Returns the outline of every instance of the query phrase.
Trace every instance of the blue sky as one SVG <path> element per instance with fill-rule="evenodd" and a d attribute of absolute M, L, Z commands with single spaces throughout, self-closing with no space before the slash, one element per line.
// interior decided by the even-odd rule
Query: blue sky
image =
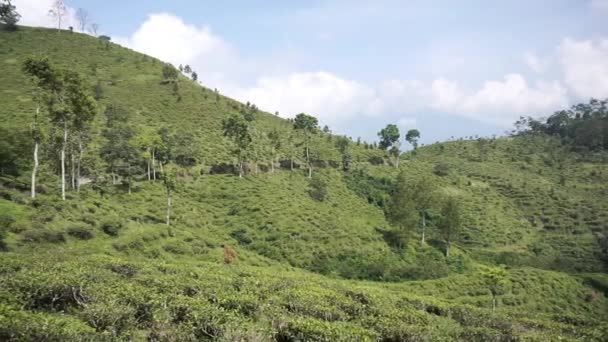
<path fill-rule="evenodd" d="M 303 111 L 314 115 L 337 132 L 373 141 L 378 130 L 388 123 L 398 123 L 402 130 L 420 128 L 425 143 L 461 136 L 502 134 L 519 115 L 540 116 L 590 97 L 608 97 L 608 0 L 466 1 L 318 1 L 95 1 L 73 0 L 65 2 L 70 9 L 85 8 L 92 20 L 101 25 L 101 31 L 122 44 L 176 64 L 191 64 L 199 74 L 201 82 L 237 99 L 256 103 L 260 108 L 289 117 Z M 53 24 L 45 14 L 52 0 L 14 0 L 22 11 L 24 24 L 48 26 Z"/>

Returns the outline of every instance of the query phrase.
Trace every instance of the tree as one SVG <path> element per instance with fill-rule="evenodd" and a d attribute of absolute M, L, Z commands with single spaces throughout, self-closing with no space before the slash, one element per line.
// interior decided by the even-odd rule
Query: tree
<path fill-rule="evenodd" d="M 242 178 L 243 172 L 243 165 L 247 153 L 250 147 L 252 140 L 249 130 L 248 123 L 239 115 L 232 115 L 232 116 L 222 121 L 222 128 L 224 136 L 225 136 L 232 140 L 234 147 L 233 152 L 237 159 L 237 163 L 239 170 L 239 178 Z"/>
<path fill-rule="evenodd" d="M 57 29 L 60 30 L 63 19 L 67 14 L 67 8 L 62 0 L 55 0 L 52 5 L 51 8 L 48 13 L 57 23 Z"/>
<path fill-rule="evenodd" d="M 416 129 L 409 129 L 407 133 L 405 139 L 405 140 L 413 146 L 414 150 L 416 150 L 418 146 L 418 141 L 420 137 L 420 132 Z"/>
<path fill-rule="evenodd" d="M 312 198 L 317 201 L 322 202 L 326 199 L 327 195 L 327 185 L 326 181 L 316 174 L 309 181 L 309 193 Z"/>
<path fill-rule="evenodd" d="M 311 178 L 312 176 L 312 164 L 310 158 L 310 151 L 311 135 L 316 133 L 318 129 L 318 120 L 314 116 L 308 115 L 304 113 L 299 113 L 296 117 L 294 121 L 294 129 L 302 133 L 304 138 L 305 148 L 305 158 L 308 168 L 308 177 Z"/>
<path fill-rule="evenodd" d="M 449 257 L 450 249 L 452 242 L 456 241 L 462 225 L 461 210 L 460 205 L 457 199 L 453 197 L 449 197 L 444 204 L 441 212 L 442 214 L 439 225 L 440 232 L 446 245 L 445 256 Z"/>
<path fill-rule="evenodd" d="M 39 165 L 39 160 L 38 156 L 41 134 L 38 119 L 40 112 L 40 103 L 44 101 L 49 111 L 54 101 L 54 92 L 60 90 L 60 77 L 55 69 L 53 69 L 47 59 L 33 59 L 29 58 L 23 64 L 23 70 L 27 75 L 31 76 L 36 87 L 36 91 L 34 97 L 37 104 L 36 111 L 33 118 L 31 134 L 34 141 L 33 160 L 33 166 L 31 180 L 31 198 L 36 198 L 36 178 Z"/>
<path fill-rule="evenodd" d="M 16 10 L 16 6 L 12 5 L 11 0 L 3 0 L 0 3 L 0 23 L 6 26 L 7 30 L 12 31 L 17 29 L 17 22 L 20 20 L 21 16 Z"/>
<path fill-rule="evenodd" d="M 419 180 L 413 185 L 411 190 L 411 194 L 415 203 L 416 209 L 419 214 L 421 222 L 422 229 L 421 238 L 421 242 L 425 244 L 426 234 L 426 218 L 428 214 L 428 210 L 435 204 L 437 199 L 436 192 L 436 187 L 430 178 L 426 177 Z"/>
<path fill-rule="evenodd" d="M 482 272 L 482 277 L 492 296 L 492 311 L 495 311 L 497 304 L 497 297 L 500 295 L 505 293 L 508 285 L 508 281 L 506 277 L 507 273 L 505 269 L 501 267 L 501 268 L 493 267 L 495 268 L 489 268 Z"/>
<path fill-rule="evenodd" d="M 56 69 L 51 66 L 48 59 L 43 58 L 41 59 L 27 59 L 24 64 L 24 71 L 35 78 L 39 88 L 44 90 L 44 100 L 51 123 L 57 128 L 63 132 L 63 136 L 60 148 L 61 170 L 61 185 L 62 199 L 65 200 L 65 179 L 66 149 L 68 145 L 69 132 L 73 129 L 77 132 L 81 132 L 86 128 L 86 123 L 90 122 L 95 114 L 96 108 L 95 101 L 87 92 L 83 81 L 79 75 L 72 71 L 65 71 Z"/>
<path fill-rule="evenodd" d="M 98 33 L 100 26 L 98 23 L 93 23 L 89 25 L 89 32 L 96 36 L 98 35 Z"/>
<path fill-rule="evenodd" d="M 88 20 L 88 12 L 82 8 L 79 8 L 76 13 L 76 18 L 78 22 L 79 26 L 81 32 L 84 32 L 87 26 Z"/>
<path fill-rule="evenodd" d="M 282 143 L 280 134 L 276 129 L 268 133 L 268 139 L 270 143 L 271 151 L 270 150 L 271 158 L 271 173 L 274 173 L 274 169 L 275 163 L 278 158 L 278 154 L 280 147 L 281 149 Z"/>
<path fill-rule="evenodd" d="M 193 71 L 191 77 L 194 82 L 196 82 L 198 79 L 198 75 L 197 73 Z"/>
<path fill-rule="evenodd" d="M 163 66 L 162 71 L 163 83 L 169 83 L 173 82 L 177 79 L 178 75 L 178 73 L 176 69 L 171 64 L 167 63 L 166 62 Z"/>
<path fill-rule="evenodd" d="M 409 192 L 409 185 L 407 180 L 405 171 L 401 171 L 397 177 L 393 191 L 387 209 L 387 219 L 396 228 L 391 235 L 392 239 L 391 240 L 392 244 L 399 248 L 404 248 L 407 239 L 415 228 L 419 219 L 418 211 L 412 197 Z"/>
<path fill-rule="evenodd" d="M 341 155 L 342 159 L 342 165 L 344 171 L 348 170 L 350 166 L 350 162 L 352 158 L 350 151 L 350 141 L 348 138 L 344 137 L 338 137 L 337 141 L 336 141 L 335 145 L 338 149 Z"/>
<path fill-rule="evenodd" d="M 101 148 L 100 153 L 102 158 L 107 164 L 112 177 L 112 183 L 116 185 L 116 175 L 123 177 L 130 193 L 132 185 L 132 176 L 137 170 L 136 166 L 139 162 L 139 154 L 136 144 L 133 140 L 135 133 L 128 123 L 130 113 L 118 105 L 114 104 L 107 107 L 105 112 L 106 118 L 106 127 L 102 133 L 107 142 Z"/>
<path fill-rule="evenodd" d="M 165 188 L 167 202 L 166 215 L 166 225 L 170 227 L 173 203 L 172 202 L 173 192 L 175 191 L 177 184 L 177 176 L 175 171 L 173 168 L 169 168 L 163 175 L 163 184 Z"/>
<path fill-rule="evenodd" d="M 378 134 L 381 140 L 379 145 L 381 149 L 386 150 L 390 148 L 389 153 L 393 158 L 395 167 L 398 168 L 399 164 L 400 150 L 400 142 L 399 144 L 400 135 L 398 127 L 394 124 L 388 124 L 385 128 L 381 130 Z"/>
<path fill-rule="evenodd" d="M 192 70 L 190 66 L 188 65 L 186 65 L 183 70 L 184 73 L 189 74 L 193 71 Z"/>

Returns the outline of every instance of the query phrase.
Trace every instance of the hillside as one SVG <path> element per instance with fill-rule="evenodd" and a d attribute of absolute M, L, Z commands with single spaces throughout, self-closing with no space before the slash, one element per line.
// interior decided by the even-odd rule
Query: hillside
<path fill-rule="evenodd" d="M 222 135 L 222 120 L 250 108 L 179 75 L 179 96 L 162 80 L 163 62 L 87 35 L 24 27 L 15 32 L 0 32 L 0 125 L 3 168 L 0 174 L 0 291 L 0 340 L 131 340 L 170 341 L 197 340 L 253 341 L 471 341 L 562 340 L 603 341 L 608 335 L 608 247 L 608 163 L 605 154 L 569 151 L 553 137 L 538 135 L 482 140 L 459 140 L 425 146 L 403 155 L 399 169 L 393 167 L 385 151 L 350 142 L 351 163 L 347 171 L 340 167 L 343 156 L 334 143 L 340 138 L 322 132 L 313 136 L 314 178 L 325 184 L 326 197 L 315 199 L 314 186 L 299 167 L 305 163 L 299 151 L 295 171 L 284 165 L 271 173 L 267 156 L 260 157 L 260 173 L 250 170 L 242 179 L 224 169 L 235 162 L 230 141 Z M 31 55 L 46 55 L 57 67 L 65 67 L 83 74 L 92 94 L 102 86 L 82 173 L 91 180 L 78 191 L 69 189 L 65 202 L 60 199 L 58 171 L 51 128 L 44 142 L 37 199 L 28 198 L 32 140 L 28 133 L 35 109 L 32 81 L 22 72 L 21 63 Z M 128 123 L 138 135 L 167 126 L 178 135 L 192 134 L 193 165 L 180 165 L 172 160 L 164 167 L 177 169 L 171 225 L 165 224 L 167 187 L 159 175 L 156 181 L 148 180 L 143 167 L 126 186 L 109 182 L 107 165 L 99 156 L 106 142 L 107 108 L 117 105 L 129 113 Z M 457 197 L 462 207 L 462 228 L 448 258 L 444 253 L 445 245 L 440 230 L 442 215 L 439 205 L 429 209 L 427 243 L 420 243 L 418 226 L 411 231 L 404 246 L 396 246 L 389 234 L 393 228 L 385 212 L 400 175 L 413 184 L 427 178 L 436 186 L 439 198 Z M 251 128 L 264 134 L 277 130 L 282 137 L 292 136 L 294 123 L 255 109 Z M 283 141 L 279 152 L 287 160 L 291 150 L 302 150 Z"/>

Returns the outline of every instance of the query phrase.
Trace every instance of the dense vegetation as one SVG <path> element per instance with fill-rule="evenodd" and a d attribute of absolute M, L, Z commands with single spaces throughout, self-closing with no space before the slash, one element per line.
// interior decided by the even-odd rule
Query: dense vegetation
<path fill-rule="evenodd" d="M 606 102 L 594 101 L 541 121 L 525 118 L 512 138 L 466 139 L 418 147 L 420 132 L 413 130 L 402 137 L 394 124 L 379 132 L 380 146 L 333 135 L 327 129 L 319 130 L 315 117 L 303 113 L 288 121 L 259 110 L 253 103 L 242 104 L 197 84 L 205 78 L 189 68 L 177 68 L 98 38 L 66 31 L 22 27 L 0 33 L 0 248 L 0 340 L 123 340 L 330 341 L 341 340 L 424 341 L 603 340 L 608 334 L 608 276 L 608 154 L 606 150 Z M 404 137 L 415 148 L 405 154 L 399 148 Z M 62 165 L 65 179 L 65 201 L 61 191 Z M 32 170 L 37 170 L 36 184 L 32 186 Z"/>

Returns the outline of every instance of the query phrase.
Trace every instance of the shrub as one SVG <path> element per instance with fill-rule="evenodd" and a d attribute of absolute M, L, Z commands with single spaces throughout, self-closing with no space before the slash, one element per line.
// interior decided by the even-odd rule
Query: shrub
<path fill-rule="evenodd" d="M 309 193 L 312 198 L 317 201 L 321 202 L 325 200 L 327 196 L 327 183 L 323 179 L 318 176 L 313 176 L 309 182 Z"/>
<path fill-rule="evenodd" d="M 8 230 L 16 220 L 15 219 L 11 214 L 7 213 L 1 213 L 0 216 L 0 229 L 3 229 Z"/>
<path fill-rule="evenodd" d="M 105 233 L 110 236 L 117 236 L 120 230 L 124 228 L 123 224 L 119 219 L 115 218 L 110 218 L 112 219 L 107 219 L 106 221 L 102 222 L 101 227 L 104 232 Z"/>
<path fill-rule="evenodd" d="M 441 162 L 437 164 L 436 164 L 433 171 L 436 175 L 441 176 L 445 176 L 449 175 L 450 169 L 448 164 Z"/>
<path fill-rule="evenodd" d="M 73 237 L 77 238 L 81 240 L 88 240 L 93 238 L 94 237 L 93 232 L 89 228 L 81 226 L 75 226 L 68 228 L 67 234 Z"/>
<path fill-rule="evenodd" d="M 34 230 L 28 230 L 22 233 L 22 241 L 28 243 L 37 243 L 41 242 L 58 243 L 62 243 L 66 241 L 65 237 L 63 232 L 58 232 L 52 231 L 45 229 L 36 229 Z"/>

